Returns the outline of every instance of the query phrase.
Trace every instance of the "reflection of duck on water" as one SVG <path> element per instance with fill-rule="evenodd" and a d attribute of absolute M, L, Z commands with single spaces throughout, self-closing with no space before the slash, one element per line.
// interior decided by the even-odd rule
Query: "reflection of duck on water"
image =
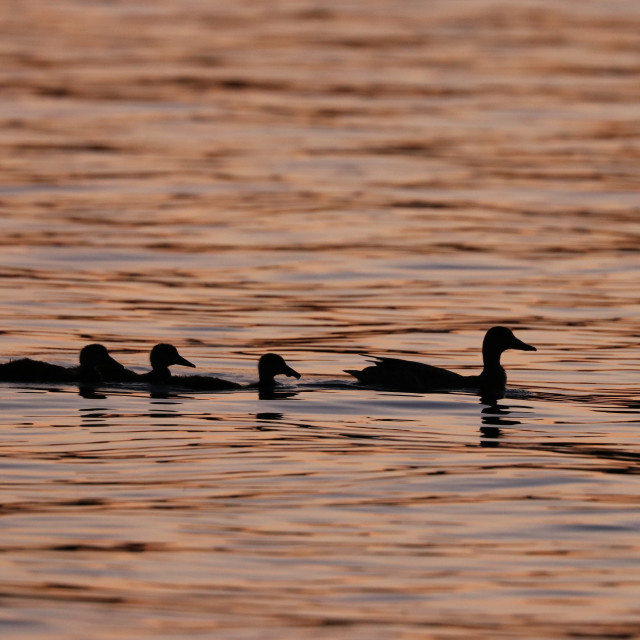
<path fill-rule="evenodd" d="M 82 348 L 79 358 L 80 365 L 76 367 L 65 367 L 27 358 L 11 361 L 0 365 L 0 381 L 13 382 L 29 382 L 70 383 L 74 382 L 89 383 L 99 383 L 114 376 L 119 376 L 119 372 L 127 370 L 111 356 L 105 346 L 98 344 L 91 344 Z"/>
<path fill-rule="evenodd" d="M 512 412 L 509 406 L 500 404 L 496 402 L 486 407 L 481 410 L 481 417 L 483 425 L 494 426 L 515 426 L 522 423 L 520 420 L 507 418 L 504 416 L 509 416 Z"/>
<path fill-rule="evenodd" d="M 233 390 L 246 388 L 267 389 L 272 389 L 276 386 L 275 377 L 280 374 L 300 379 L 300 374 L 286 364 L 285 360 L 279 355 L 270 353 L 262 356 L 258 363 L 259 381 L 249 385 L 244 385 L 217 377 L 205 375 L 173 376 L 168 368 L 173 365 L 181 365 L 189 367 L 195 367 L 195 365 L 181 356 L 173 345 L 167 344 L 158 344 L 152 349 L 150 357 L 152 368 L 150 372 L 138 376 L 137 380 L 149 382 L 153 384 L 164 384 L 192 390 L 213 391 Z"/>
<path fill-rule="evenodd" d="M 423 392 L 437 390 L 472 389 L 486 392 L 503 389 L 506 385 L 506 373 L 500 362 L 501 355 L 505 350 L 512 349 L 527 351 L 536 351 L 536 348 L 521 341 L 506 327 L 497 326 L 488 330 L 484 338 L 482 350 L 484 367 L 481 373 L 475 376 L 464 376 L 448 370 L 418 362 L 386 357 L 376 357 L 373 365 L 361 370 L 346 370 L 362 383 L 369 385 L 407 392 Z"/>
<path fill-rule="evenodd" d="M 497 440 L 503 435 L 501 427 L 512 427 L 523 423 L 515 418 L 507 418 L 512 412 L 512 406 L 501 404 L 494 398 L 483 397 L 480 402 L 487 405 L 481 411 L 481 415 L 482 425 L 480 426 L 481 438 L 481 446 L 486 447 L 498 447 Z"/>

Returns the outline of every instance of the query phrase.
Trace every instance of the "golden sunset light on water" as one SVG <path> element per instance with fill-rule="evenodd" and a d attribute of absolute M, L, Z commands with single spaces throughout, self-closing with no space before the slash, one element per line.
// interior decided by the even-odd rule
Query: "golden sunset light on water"
<path fill-rule="evenodd" d="M 310 1 L 265 2 L 24 0 L 4 5 L 0 31 L 0 306 L 1 488 L 0 499 L 0 635 L 13 640 L 88 638 L 335 640 L 640 638 L 639 394 L 640 104 L 640 5 L 621 1 Z"/>

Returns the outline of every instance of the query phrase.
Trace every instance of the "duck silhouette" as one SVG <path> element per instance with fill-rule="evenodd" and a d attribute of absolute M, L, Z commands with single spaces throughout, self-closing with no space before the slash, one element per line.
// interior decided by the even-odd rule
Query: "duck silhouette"
<path fill-rule="evenodd" d="M 29 382 L 70 383 L 77 382 L 90 384 L 103 382 L 111 375 L 115 375 L 120 371 L 127 370 L 109 354 L 107 348 L 100 344 L 91 344 L 81 348 L 78 367 L 66 367 L 28 358 L 23 358 L 5 363 L 0 365 L 0 381 L 15 382 Z"/>
<path fill-rule="evenodd" d="M 181 356 L 173 345 L 167 344 L 158 344 L 152 349 L 150 357 L 152 368 L 150 372 L 138 376 L 137 380 L 150 382 L 156 384 L 169 385 L 191 390 L 212 391 L 234 390 L 246 388 L 256 388 L 265 389 L 272 388 L 276 385 L 275 376 L 282 374 L 290 377 L 301 378 L 300 374 L 289 366 L 281 356 L 271 353 L 265 354 L 259 359 L 258 366 L 259 380 L 247 386 L 236 382 L 208 375 L 172 375 L 169 367 L 173 365 L 181 365 L 189 367 L 195 367 L 195 365 Z"/>
<path fill-rule="evenodd" d="M 288 377 L 301 378 L 302 375 L 288 365 L 282 356 L 274 353 L 267 353 L 260 357 L 258 364 L 258 369 L 259 379 L 257 382 L 247 385 L 246 388 L 257 388 L 263 390 L 273 389 L 277 384 L 275 380 L 275 376 L 280 375 L 284 375 Z"/>
<path fill-rule="evenodd" d="M 366 385 L 386 388 L 392 390 L 412 392 L 465 389 L 489 392 L 504 390 L 507 378 L 506 373 L 500 362 L 501 356 L 505 350 L 512 349 L 527 351 L 536 351 L 536 348 L 516 338 L 511 330 L 502 326 L 495 326 L 488 330 L 483 341 L 482 351 L 484 368 L 479 375 L 465 376 L 442 368 L 407 360 L 383 357 L 374 357 L 374 364 L 362 370 L 344 370 Z"/>
<path fill-rule="evenodd" d="M 151 371 L 147 373 L 138 375 L 136 380 L 162 384 L 172 383 L 177 379 L 172 374 L 169 367 L 175 365 L 180 365 L 188 367 L 195 368 L 195 365 L 180 355 L 176 347 L 170 344 L 165 343 L 161 343 L 155 345 L 151 350 L 150 355 Z"/>

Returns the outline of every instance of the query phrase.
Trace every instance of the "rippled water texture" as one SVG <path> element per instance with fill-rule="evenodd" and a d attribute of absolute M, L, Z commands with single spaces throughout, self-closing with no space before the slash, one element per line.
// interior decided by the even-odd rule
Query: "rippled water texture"
<path fill-rule="evenodd" d="M 110 638 L 351 639 L 640 638 L 639 386 L 640 112 L 640 4 L 618 0 L 490 2 L 484 0 L 269 2 L 22 0 L 3 4 L 0 25 L 0 337 L 2 361 L 24 355 L 72 365 L 82 344 L 102 341 L 125 365 L 144 371 L 152 344 L 171 341 L 202 371 L 251 382 L 259 354 L 276 350 L 304 376 L 273 400 L 259 399 L 255 391 L 156 395 L 142 388 L 106 388 L 86 398 L 69 386 L 0 384 L 0 634 L 13 640 Z M 494 407 L 466 393 L 415 395 L 358 389 L 342 371 L 363 365 L 365 353 L 402 355 L 467 373 L 478 369 L 483 332 L 494 324 L 506 324 L 539 352 L 505 354 L 510 390 Z"/>

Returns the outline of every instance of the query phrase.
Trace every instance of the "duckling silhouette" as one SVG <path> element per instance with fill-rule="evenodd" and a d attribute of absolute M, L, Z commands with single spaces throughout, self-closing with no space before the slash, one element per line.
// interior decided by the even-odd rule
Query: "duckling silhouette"
<path fill-rule="evenodd" d="M 276 385 L 275 376 L 282 374 L 299 379 L 301 375 L 289 366 L 281 356 L 271 353 L 265 354 L 259 359 L 258 366 L 259 380 L 255 383 L 247 385 L 217 377 L 206 375 L 172 375 L 168 367 L 174 364 L 180 364 L 191 367 L 195 367 L 195 365 L 183 358 L 172 345 L 160 344 L 153 348 L 151 354 L 152 372 L 138 376 L 138 380 L 148 381 L 157 384 L 165 384 L 191 390 L 202 391 L 215 391 L 234 390 L 246 388 L 256 388 L 263 389 L 272 388 Z"/>
<path fill-rule="evenodd" d="M 123 366 L 114 359 L 103 345 L 97 344 L 90 344 L 81 349 L 79 359 L 81 365 L 74 367 L 64 367 L 46 362 L 23 358 L 0 365 L 0 381 L 19 382 L 37 382 L 60 383 L 75 382 L 90 383 L 100 383 L 104 381 L 103 373 L 114 372 L 125 370 Z"/>
<path fill-rule="evenodd" d="M 301 378 L 302 375 L 288 365 L 282 356 L 274 353 L 269 353 L 262 355 L 258 362 L 258 367 L 259 381 L 246 386 L 246 388 L 257 388 L 261 390 L 273 389 L 277 384 L 275 380 L 275 376 L 280 375 L 284 375 L 288 377 Z"/>
<path fill-rule="evenodd" d="M 480 375 L 466 376 L 441 368 L 413 361 L 383 357 L 374 357 L 376 363 L 362 370 L 344 370 L 364 384 L 401 391 L 414 392 L 422 392 L 438 390 L 472 389 L 487 392 L 502 390 L 506 385 L 506 373 L 500 362 L 501 355 L 505 350 L 512 349 L 527 351 L 536 351 L 536 348 L 516 338 L 511 330 L 502 326 L 495 326 L 488 330 L 484 338 L 482 349 L 484 367 Z"/>
<path fill-rule="evenodd" d="M 203 375 L 195 376 L 180 376 L 172 378 L 171 384 L 175 383 L 182 387 L 194 390 L 211 391 L 216 391 L 246 389 L 271 390 L 278 386 L 274 376 L 284 375 L 298 379 L 302 376 L 287 364 L 282 356 L 272 353 L 267 353 L 260 357 L 258 364 L 258 374 L 259 378 L 257 382 L 246 385 L 216 377 Z"/>
<path fill-rule="evenodd" d="M 177 379 L 172 374 L 169 367 L 175 365 L 180 365 L 195 368 L 195 365 L 180 355 L 176 347 L 170 344 L 165 343 L 161 343 L 154 346 L 150 353 L 150 361 L 152 369 L 150 372 L 138 375 L 136 379 L 140 381 L 146 381 L 158 384 L 163 384 L 172 383 Z"/>
<path fill-rule="evenodd" d="M 84 347 L 79 354 L 80 366 L 73 369 L 72 375 L 76 376 L 74 381 L 85 383 L 101 383 L 107 381 L 112 381 L 120 376 L 125 376 L 127 371 L 124 366 L 113 358 L 108 352 L 107 348 L 100 344 L 92 344 Z"/>
<path fill-rule="evenodd" d="M 289 377 L 301 378 L 301 374 L 290 367 L 279 354 L 269 353 L 262 356 L 258 363 L 259 381 L 246 386 L 246 388 L 257 389 L 258 393 L 259 399 L 263 400 L 282 399 L 296 395 L 292 392 L 278 390 L 278 385 L 275 379 L 275 375 L 285 375 Z"/>

